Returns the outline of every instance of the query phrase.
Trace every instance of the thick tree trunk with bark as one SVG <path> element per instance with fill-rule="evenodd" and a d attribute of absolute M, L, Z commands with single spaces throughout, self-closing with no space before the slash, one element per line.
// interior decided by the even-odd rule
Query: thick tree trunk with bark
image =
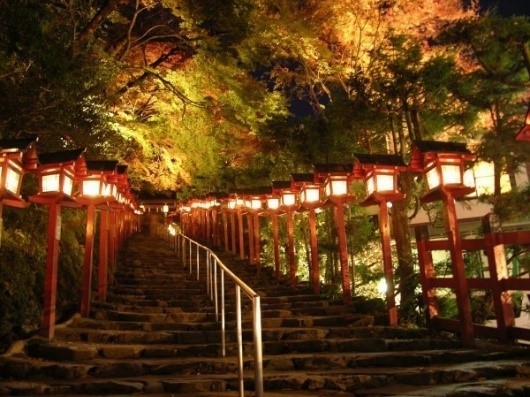
<path fill-rule="evenodd" d="M 408 213 L 408 204 L 411 198 L 410 192 L 412 191 L 413 177 L 410 173 L 401 173 L 401 191 L 407 193 L 407 198 L 393 203 L 392 212 L 392 223 L 398 258 L 398 262 L 396 282 L 400 296 L 399 315 L 399 321 L 402 323 L 415 323 L 417 318 L 415 290 L 417 283 L 417 278 L 414 273 L 414 260 L 412 246 L 412 238 L 409 224 Z"/>

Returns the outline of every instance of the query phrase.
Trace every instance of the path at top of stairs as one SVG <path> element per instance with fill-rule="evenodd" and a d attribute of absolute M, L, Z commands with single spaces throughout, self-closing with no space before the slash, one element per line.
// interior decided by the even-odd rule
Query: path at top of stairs
<path fill-rule="evenodd" d="M 15 343 L 7 354 L 0 356 L 0 395 L 123 395 L 140 394 L 156 396 L 236 396 L 238 384 L 236 333 L 233 292 L 227 288 L 227 357 L 220 357 L 221 327 L 214 314 L 214 306 L 206 294 L 205 283 L 192 277 L 166 240 L 139 233 L 132 237 L 121 253 L 121 265 L 109 290 L 107 302 L 93 302 L 90 318 L 75 317 L 57 327 L 53 342 L 37 337 Z M 453 396 L 530 396 L 530 356 L 524 347 L 481 343 L 475 348 L 465 348 L 455 339 L 430 336 L 425 329 L 410 329 L 385 326 L 385 314 L 370 300 L 356 297 L 351 305 L 328 301 L 324 296 L 314 296 L 303 283 L 296 289 L 274 279 L 266 267 L 258 274 L 252 266 L 227 254 L 220 254 L 223 261 L 239 276 L 261 294 L 264 386 L 266 396 Z M 252 395 L 254 370 L 250 304 L 246 300 L 243 321 L 245 387 L 247 395 Z"/>

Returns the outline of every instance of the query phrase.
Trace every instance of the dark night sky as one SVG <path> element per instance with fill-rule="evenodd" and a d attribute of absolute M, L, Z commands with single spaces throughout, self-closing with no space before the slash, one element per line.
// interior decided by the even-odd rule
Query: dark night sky
<path fill-rule="evenodd" d="M 487 9 L 493 7 L 497 9 L 496 13 L 503 16 L 524 15 L 530 16 L 530 0 L 480 0 L 482 7 Z"/>

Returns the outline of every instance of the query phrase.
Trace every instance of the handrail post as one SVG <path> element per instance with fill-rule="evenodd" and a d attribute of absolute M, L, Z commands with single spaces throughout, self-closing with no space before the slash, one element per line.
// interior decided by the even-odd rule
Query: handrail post
<path fill-rule="evenodd" d="M 210 260 L 210 256 L 208 252 L 206 252 L 206 288 L 207 294 L 210 298 L 212 301 L 212 294 L 213 292 L 211 288 L 211 282 L 210 277 L 211 271 L 210 267 L 211 265 Z"/>
<path fill-rule="evenodd" d="M 213 260 L 213 286 L 214 292 L 213 290 L 215 313 L 216 321 L 219 321 L 218 299 L 218 292 L 217 271 L 217 260 L 215 257 Z"/>
<path fill-rule="evenodd" d="M 244 397 L 244 388 L 243 365 L 243 357 L 242 334 L 242 327 L 241 304 L 241 289 L 239 285 L 236 285 L 235 289 L 236 295 L 236 308 L 237 330 L 238 358 L 238 369 L 239 389 L 239 393 L 240 397 Z"/>
<path fill-rule="evenodd" d="M 263 370 L 262 335 L 261 312 L 260 296 L 254 296 L 252 300 L 253 308 L 253 324 L 254 334 L 253 332 L 255 355 L 254 354 L 255 367 L 255 397 L 263 397 Z"/>
<path fill-rule="evenodd" d="M 196 278 L 198 282 L 200 278 L 199 279 L 200 273 L 199 275 L 200 269 L 200 252 L 199 245 L 196 245 L 196 266 L 197 276 Z"/>
<path fill-rule="evenodd" d="M 226 355 L 226 325 L 225 312 L 226 314 L 225 307 L 225 282 L 224 271 L 225 270 L 221 269 L 221 320 L 222 352 L 222 356 L 225 357 Z"/>
<path fill-rule="evenodd" d="M 262 326 L 260 296 L 233 273 L 223 264 L 211 249 L 181 234 L 183 251 L 182 255 L 185 268 L 187 258 L 189 262 L 189 273 L 193 277 L 193 246 L 196 250 L 196 262 L 197 280 L 200 281 L 200 250 L 204 248 L 205 254 L 206 268 L 205 273 L 207 293 L 214 302 L 216 321 L 219 321 L 219 303 L 221 307 L 221 356 L 226 358 L 226 312 L 225 289 L 225 272 L 232 279 L 235 285 L 236 307 L 236 324 L 238 364 L 239 396 L 244 397 L 244 375 L 242 313 L 241 291 L 243 291 L 252 302 L 255 377 L 254 381 L 255 397 L 263 397 L 263 363 L 262 340 Z M 187 238 L 189 242 L 189 257 L 185 251 Z M 218 267 L 221 271 L 218 279 Z"/>

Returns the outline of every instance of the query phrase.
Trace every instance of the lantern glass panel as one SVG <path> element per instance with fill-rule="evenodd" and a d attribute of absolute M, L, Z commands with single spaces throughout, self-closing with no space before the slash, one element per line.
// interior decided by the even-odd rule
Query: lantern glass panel
<path fill-rule="evenodd" d="M 378 174 L 377 176 L 376 174 L 377 181 L 376 188 L 377 192 L 391 192 L 395 190 L 394 185 L 394 175 L 386 174 Z"/>
<path fill-rule="evenodd" d="M 67 175 L 64 175 L 63 185 L 62 190 L 63 193 L 70 196 L 72 195 L 73 187 L 73 178 Z"/>
<path fill-rule="evenodd" d="M 442 172 L 442 176 L 444 185 L 455 184 L 462 184 L 462 176 L 460 170 L 460 166 L 453 164 L 443 164 L 441 167 Z"/>
<path fill-rule="evenodd" d="M 469 169 L 465 171 L 464 176 L 464 185 L 468 187 L 472 187 L 475 188 L 476 186 L 475 176 L 473 172 L 473 169 Z"/>
<path fill-rule="evenodd" d="M 100 195 L 101 180 L 97 179 L 87 179 L 82 181 L 82 195 L 88 197 L 95 197 L 99 195 Z"/>
<path fill-rule="evenodd" d="M 8 167 L 7 171 L 6 176 L 5 186 L 6 190 L 14 194 L 18 194 L 19 192 L 20 183 L 21 179 L 21 172 L 16 169 L 12 167 Z"/>
<path fill-rule="evenodd" d="M 335 196 L 340 196 L 347 195 L 348 193 L 348 187 L 347 180 L 345 179 L 330 179 L 328 182 L 327 187 L 327 191 L 328 195 Z"/>
<path fill-rule="evenodd" d="M 290 192 L 283 192 L 282 195 L 282 204 L 285 206 L 291 206 L 295 204 L 296 202 L 296 197 L 294 193 Z"/>
<path fill-rule="evenodd" d="M 437 167 L 433 166 L 430 170 L 427 171 L 426 176 L 427 181 L 429 189 L 431 190 L 438 187 L 439 186 L 441 182 Z"/>
<path fill-rule="evenodd" d="M 229 199 L 228 204 L 228 208 L 232 210 L 235 209 L 236 203 L 236 199 Z"/>
<path fill-rule="evenodd" d="M 278 197 L 269 197 L 271 198 L 267 198 L 267 208 L 272 210 L 276 210 L 278 209 L 280 205 L 280 201 Z"/>
<path fill-rule="evenodd" d="M 236 207 L 240 207 L 244 206 L 245 203 L 243 199 L 238 197 L 238 198 L 235 199 L 235 205 Z"/>
<path fill-rule="evenodd" d="M 374 177 L 372 174 L 366 181 L 366 191 L 368 196 L 372 195 L 375 191 L 375 184 Z"/>
<path fill-rule="evenodd" d="M 304 203 L 315 203 L 319 201 L 320 199 L 320 189 L 317 187 L 305 187 L 302 191 L 301 198 Z"/>
<path fill-rule="evenodd" d="M 42 193 L 51 192 L 59 192 L 59 186 L 60 174 L 58 173 L 52 173 L 54 174 L 50 174 L 42 175 Z"/>
<path fill-rule="evenodd" d="M 261 199 L 257 198 L 253 198 L 251 201 L 251 208 L 254 210 L 258 210 L 262 208 L 262 203 Z"/>

